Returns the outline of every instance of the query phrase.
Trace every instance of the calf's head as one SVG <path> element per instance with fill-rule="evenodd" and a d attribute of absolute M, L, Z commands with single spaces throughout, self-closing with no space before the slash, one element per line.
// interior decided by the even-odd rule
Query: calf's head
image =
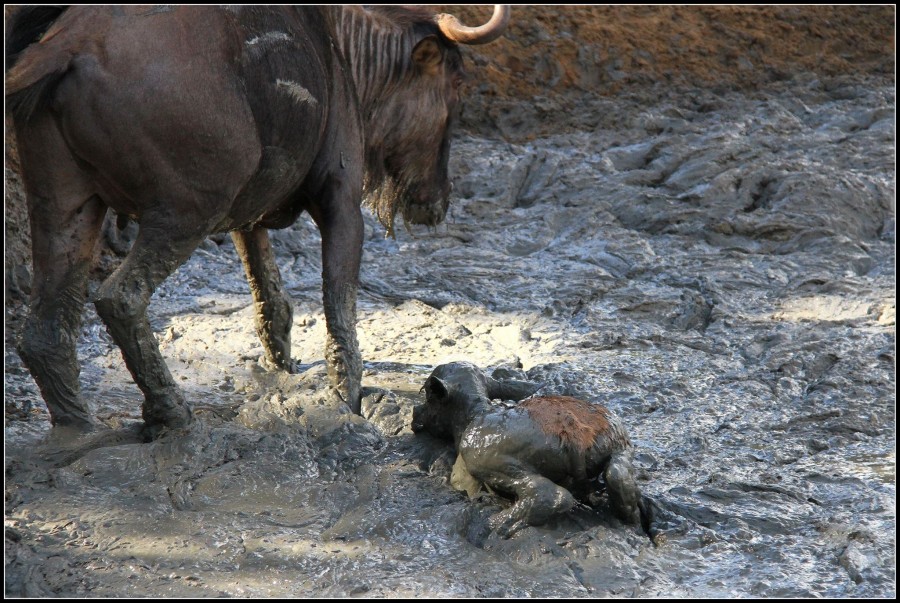
<path fill-rule="evenodd" d="M 438 438 L 450 439 L 470 422 L 474 415 L 484 411 L 483 405 L 493 399 L 513 400 L 519 401 L 535 393 L 542 385 L 524 381 L 509 379 L 496 379 L 486 374 L 473 364 L 465 362 L 454 362 L 438 366 L 427 379 L 423 387 L 426 398 L 425 403 L 414 408 L 412 426 L 414 432 L 424 431 Z"/>

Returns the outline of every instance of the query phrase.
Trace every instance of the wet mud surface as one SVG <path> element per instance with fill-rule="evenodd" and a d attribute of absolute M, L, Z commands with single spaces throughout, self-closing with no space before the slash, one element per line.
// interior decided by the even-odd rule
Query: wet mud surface
<path fill-rule="evenodd" d="M 446 226 L 383 238 L 383 229 L 368 215 L 358 322 L 367 390 L 361 419 L 321 400 L 325 382 L 318 232 L 307 218 L 273 236 L 280 269 L 295 303 L 293 354 L 302 372 L 292 375 L 269 371 L 254 330 L 250 295 L 230 239 L 207 242 L 155 295 L 149 311 L 165 357 L 201 419 L 191 429 L 144 444 L 137 436 L 141 396 L 91 307 L 80 343 L 82 388 L 109 431 L 74 439 L 51 433 L 40 395 L 7 338 L 5 365 L 6 421 L 6 594 L 33 596 L 467 596 L 892 597 L 895 593 L 895 385 L 894 92 L 879 78 L 800 78 L 751 93 L 699 91 L 652 103 L 626 97 L 596 100 L 583 111 L 606 117 L 598 128 L 519 144 L 462 134 L 454 144 L 455 200 Z M 640 489 L 654 500 L 656 545 L 638 528 L 623 525 L 604 509 L 579 508 L 547 526 L 529 527 L 507 541 L 490 532 L 486 518 L 510 503 L 487 493 L 472 501 L 448 485 L 454 456 L 448 444 L 410 432 L 412 406 L 424 399 L 419 390 L 434 365 L 461 359 L 547 383 L 542 393 L 575 396 L 603 404 L 622 417 L 634 441 Z"/>

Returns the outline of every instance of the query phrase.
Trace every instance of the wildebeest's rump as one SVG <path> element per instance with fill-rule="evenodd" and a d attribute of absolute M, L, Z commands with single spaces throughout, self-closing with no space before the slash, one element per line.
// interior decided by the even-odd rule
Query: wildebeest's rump
<path fill-rule="evenodd" d="M 491 525 L 500 535 L 509 536 L 527 525 L 541 525 L 555 515 L 570 510 L 578 499 L 593 505 L 602 476 L 612 511 L 621 519 L 649 530 L 650 507 L 638 488 L 632 463 L 633 449 L 625 428 L 619 419 L 604 407 L 566 396 L 532 397 L 512 407 L 492 405 L 491 399 L 521 400 L 535 393 L 541 386 L 521 381 L 493 379 L 471 363 L 455 362 L 438 366 L 425 383 L 426 402 L 414 409 L 412 430 L 455 441 L 457 456 L 451 479 L 451 484 L 472 494 L 484 484 L 497 491 L 515 496 L 516 502 L 509 508 L 491 517 Z"/>
<path fill-rule="evenodd" d="M 128 256 L 96 292 L 95 305 L 144 396 L 143 417 L 149 427 L 180 426 L 191 422 L 191 410 L 166 368 L 145 314 L 152 293 L 210 233 L 230 231 L 247 273 L 256 306 L 257 327 L 269 361 L 289 371 L 291 310 L 275 264 L 266 229 L 290 225 L 303 210 L 310 214 L 322 234 L 323 296 L 327 328 L 326 359 L 334 390 L 357 414 L 360 409 L 361 362 L 355 331 L 355 309 L 363 231 L 360 203 L 366 193 L 389 231 L 398 212 L 409 222 L 435 225 L 447 211 L 449 138 L 463 72 L 458 43 L 482 43 L 497 37 L 506 26 L 508 10 L 499 6 L 489 24 L 468 29 L 451 18 L 405 8 L 278 6 L 76 6 L 65 9 L 21 8 L 8 19 L 6 94 L 18 139 L 32 230 L 34 275 L 30 312 L 18 349 L 41 390 L 54 424 L 89 428 L 93 421 L 79 390 L 79 369 L 75 349 L 90 262 L 107 207 L 140 223 L 140 231 Z"/>

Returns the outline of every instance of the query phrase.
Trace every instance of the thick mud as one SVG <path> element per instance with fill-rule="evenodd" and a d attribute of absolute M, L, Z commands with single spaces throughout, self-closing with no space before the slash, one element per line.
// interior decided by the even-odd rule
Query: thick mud
<path fill-rule="evenodd" d="M 210 240 L 154 295 L 150 316 L 169 366 L 194 405 L 199 421 L 189 430 L 145 444 L 138 436 L 141 395 L 90 306 L 79 345 L 83 390 L 108 430 L 83 438 L 50 431 L 45 406 L 13 347 L 30 284 L 27 225 L 14 139 L 6 136 L 5 561 L 7 596 L 650 597 L 895 597 L 895 447 L 895 8 L 855 7 L 517 7 L 504 39 L 465 52 L 472 78 L 453 155 L 454 197 L 447 225 L 384 239 L 382 228 L 368 215 L 358 322 L 367 390 L 361 419 L 325 402 L 318 232 L 307 218 L 273 235 L 282 274 L 296 305 L 292 349 L 302 371 L 294 376 L 270 371 L 255 333 L 249 291 L 229 238 Z M 446 444 L 410 432 L 413 405 L 434 365 L 461 359 L 547 384 L 541 394 L 571 395 L 606 405 L 624 420 L 635 445 L 640 488 L 653 500 L 652 538 L 599 509 L 578 508 L 547 526 L 526 528 L 507 541 L 491 533 L 486 520 L 510 502 L 485 493 L 473 500 L 449 487 L 454 455 Z M 97 276 L 108 273 L 134 233 L 116 233 L 111 224 Z M 443 8 L 474 24 L 490 12 L 489 7 Z"/>
<path fill-rule="evenodd" d="M 366 390 L 363 419 L 329 406 L 320 396 L 325 384 L 318 233 L 308 218 L 273 236 L 282 275 L 296 304 L 292 350 L 303 371 L 295 376 L 269 371 L 254 330 L 250 295 L 230 240 L 208 241 L 155 295 L 149 312 L 164 355 L 201 419 L 190 430 L 144 444 L 137 437 L 141 396 L 91 307 L 79 346 L 84 392 L 109 430 L 79 439 L 51 433 L 39 392 L 7 339 L 5 365 L 6 423 L 6 594 L 27 596 L 636 597 L 891 597 L 895 596 L 895 103 L 893 83 L 873 77 L 819 79 L 801 76 L 751 92 L 691 91 L 650 102 L 634 96 L 586 100 L 580 109 L 595 127 L 520 144 L 462 134 L 454 143 L 454 198 L 448 222 L 433 232 L 399 230 L 392 241 L 368 214 L 358 321 Z M 486 518 L 510 503 L 487 493 L 472 501 L 448 485 L 454 456 L 447 444 L 410 432 L 412 406 L 423 399 L 420 388 L 435 364 L 461 359 L 547 383 L 542 394 L 570 395 L 601 403 L 623 418 L 635 445 L 640 488 L 654 500 L 653 543 L 639 528 L 623 525 L 604 509 L 578 508 L 553 524 L 526 529 L 506 541 L 489 532 Z"/>

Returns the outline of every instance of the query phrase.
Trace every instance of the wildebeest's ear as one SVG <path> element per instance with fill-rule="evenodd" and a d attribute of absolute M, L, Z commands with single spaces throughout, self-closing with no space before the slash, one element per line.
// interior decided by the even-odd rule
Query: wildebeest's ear
<path fill-rule="evenodd" d="M 449 398 L 449 390 L 446 384 L 439 378 L 435 376 L 430 376 L 426 382 L 424 388 L 426 392 L 426 400 L 429 402 L 434 401 L 442 403 L 447 401 Z"/>
<path fill-rule="evenodd" d="M 412 61 L 427 73 L 431 74 L 435 73 L 443 58 L 442 50 L 437 36 L 433 35 L 429 35 L 421 40 L 414 48 L 412 52 Z"/>

